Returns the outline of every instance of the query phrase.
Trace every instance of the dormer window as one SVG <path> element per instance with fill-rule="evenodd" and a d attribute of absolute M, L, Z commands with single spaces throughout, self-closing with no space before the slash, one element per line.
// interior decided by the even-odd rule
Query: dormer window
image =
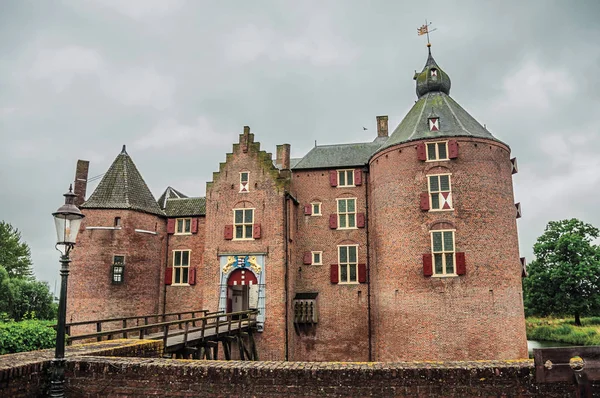
<path fill-rule="evenodd" d="M 239 192 L 241 193 L 245 193 L 249 192 L 249 172 L 240 172 L 240 188 Z"/>
<path fill-rule="evenodd" d="M 438 76 L 438 72 L 437 69 L 431 69 L 431 76 L 432 78 L 436 78 Z"/>
<path fill-rule="evenodd" d="M 429 117 L 428 120 L 429 130 L 432 131 L 439 131 L 440 129 L 440 122 L 439 117 Z"/>

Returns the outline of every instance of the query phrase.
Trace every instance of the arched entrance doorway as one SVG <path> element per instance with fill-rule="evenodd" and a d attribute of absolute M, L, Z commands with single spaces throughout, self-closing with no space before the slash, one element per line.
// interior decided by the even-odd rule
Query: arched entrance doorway
<path fill-rule="evenodd" d="M 235 269 L 229 276 L 227 282 L 227 312 L 236 312 L 249 310 L 249 309 L 258 309 L 258 291 L 259 285 L 256 277 L 252 271 L 248 269 Z"/>

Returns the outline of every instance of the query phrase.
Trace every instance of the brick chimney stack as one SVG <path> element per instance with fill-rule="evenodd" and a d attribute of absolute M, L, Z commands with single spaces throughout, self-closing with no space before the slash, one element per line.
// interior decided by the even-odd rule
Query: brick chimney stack
<path fill-rule="evenodd" d="M 388 116 L 386 115 L 384 116 L 377 116 L 377 136 L 380 137 L 388 137 Z"/>
<path fill-rule="evenodd" d="M 74 185 L 74 192 L 76 196 L 75 201 L 75 205 L 79 207 L 85 200 L 87 185 L 89 165 L 89 161 L 83 160 L 78 160 L 77 162 L 75 178 Z"/>
<path fill-rule="evenodd" d="M 276 165 L 280 165 L 282 170 L 290 170 L 290 154 L 291 148 L 290 144 L 282 144 L 276 146 Z"/>

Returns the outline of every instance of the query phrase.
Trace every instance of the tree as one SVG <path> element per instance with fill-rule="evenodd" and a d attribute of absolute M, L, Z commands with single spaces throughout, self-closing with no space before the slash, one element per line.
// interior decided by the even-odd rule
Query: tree
<path fill-rule="evenodd" d="M 5 313 L 7 317 L 15 321 L 20 321 L 26 319 L 55 319 L 57 309 L 47 283 L 31 279 L 19 278 L 10 278 L 2 266 L 0 266 L 0 312 Z"/>
<path fill-rule="evenodd" d="M 0 265 L 7 271 L 10 278 L 32 278 L 32 263 L 30 249 L 26 242 L 21 242 L 21 235 L 19 231 L 10 224 L 0 220 Z"/>
<path fill-rule="evenodd" d="M 600 310 L 600 247 L 591 242 L 600 236 L 600 231 L 593 226 L 576 219 L 565 220 L 549 222 L 544 232 L 538 239 L 533 249 L 536 258 L 528 267 L 529 276 L 524 279 L 524 299 L 526 309 L 533 314 L 544 316 L 549 315 L 574 315 L 576 325 L 581 325 L 580 317 Z"/>

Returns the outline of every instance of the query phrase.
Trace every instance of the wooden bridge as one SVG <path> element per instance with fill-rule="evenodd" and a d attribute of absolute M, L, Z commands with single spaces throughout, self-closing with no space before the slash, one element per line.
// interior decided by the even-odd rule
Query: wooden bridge
<path fill-rule="evenodd" d="M 88 341 L 119 338 L 131 338 L 163 340 L 165 357 L 170 357 L 196 359 L 219 359 L 219 341 L 222 346 L 224 358 L 229 361 L 232 357 L 232 343 L 236 343 L 239 351 L 239 360 L 259 360 L 254 338 L 257 324 L 256 318 L 258 311 L 254 310 L 226 313 L 222 311 L 212 312 L 205 310 L 196 310 L 184 312 L 146 315 L 73 322 L 66 324 L 67 344 L 77 341 Z M 71 334 L 76 330 L 88 330 L 95 325 L 96 332 L 91 333 Z"/>

